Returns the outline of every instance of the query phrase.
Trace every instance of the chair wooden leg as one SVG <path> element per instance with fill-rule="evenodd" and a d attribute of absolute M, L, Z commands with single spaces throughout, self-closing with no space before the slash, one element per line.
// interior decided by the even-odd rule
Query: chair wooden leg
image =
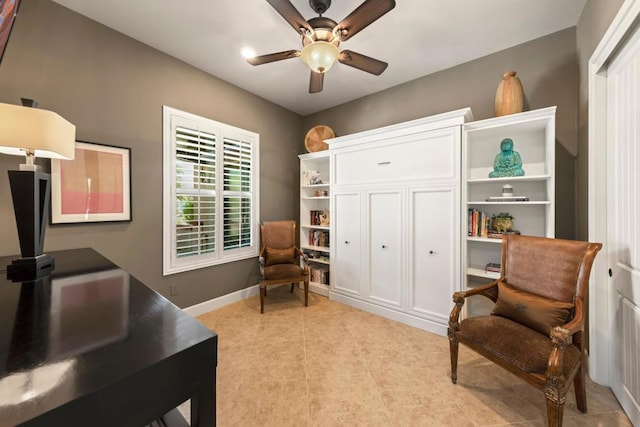
<path fill-rule="evenodd" d="M 581 412 L 586 413 L 587 411 L 586 385 L 585 380 L 586 382 L 584 365 L 582 363 L 574 379 L 574 388 L 576 400 L 577 407 Z"/>
<path fill-rule="evenodd" d="M 560 401 L 553 399 L 548 396 L 546 398 L 548 422 L 548 427 L 562 427 L 563 419 L 563 411 L 565 402 L 563 397 Z"/>
<path fill-rule="evenodd" d="M 294 290 L 295 283 L 291 283 L 290 290 L 291 294 L 292 292 L 293 294 Z"/>
<path fill-rule="evenodd" d="M 264 312 L 264 301 L 266 294 L 266 286 L 264 287 L 261 286 L 260 289 L 260 310 L 262 315 Z"/>
<path fill-rule="evenodd" d="M 459 342 L 455 337 L 450 334 L 449 338 L 450 350 L 451 375 L 451 379 L 453 384 L 457 384 L 457 368 L 458 356 Z"/>
<path fill-rule="evenodd" d="M 308 305 L 308 301 L 309 285 L 309 281 L 310 280 L 306 279 L 304 281 L 304 291 L 305 303 L 305 307 L 309 306 Z"/>

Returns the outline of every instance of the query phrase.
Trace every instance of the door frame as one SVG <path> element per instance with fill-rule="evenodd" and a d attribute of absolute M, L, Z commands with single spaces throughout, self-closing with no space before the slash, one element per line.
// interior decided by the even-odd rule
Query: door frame
<path fill-rule="evenodd" d="M 595 260 L 590 281 L 589 328 L 590 351 L 589 356 L 589 374 L 592 380 L 599 384 L 610 385 L 611 376 L 610 369 L 612 363 L 610 353 L 611 340 L 610 333 L 615 330 L 613 323 L 615 319 L 609 309 L 609 290 L 607 242 L 607 204 L 601 202 L 607 199 L 607 66 L 626 41 L 629 34 L 639 25 L 636 21 L 640 15 L 640 0 L 626 0 L 622 6 L 589 60 L 588 81 L 589 110 L 588 141 L 588 235 L 589 241 L 604 243 L 604 253 Z"/>

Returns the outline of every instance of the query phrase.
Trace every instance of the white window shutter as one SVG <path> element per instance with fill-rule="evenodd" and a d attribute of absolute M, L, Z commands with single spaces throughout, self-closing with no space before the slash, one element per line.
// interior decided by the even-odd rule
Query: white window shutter
<path fill-rule="evenodd" d="M 164 107 L 164 180 L 165 186 L 163 251 L 164 255 L 163 271 L 165 275 L 256 256 L 258 250 L 254 234 L 258 228 L 258 198 L 257 189 L 258 135 L 168 107 Z"/>

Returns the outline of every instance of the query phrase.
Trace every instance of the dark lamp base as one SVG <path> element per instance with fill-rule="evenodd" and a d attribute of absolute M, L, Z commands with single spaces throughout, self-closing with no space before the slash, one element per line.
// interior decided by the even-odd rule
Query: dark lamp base
<path fill-rule="evenodd" d="M 55 268 L 55 261 L 53 257 L 47 254 L 43 254 L 36 257 L 21 258 L 19 259 L 13 260 L 11 264 L 7 265 L 7 278 L 13 281 L 24 281 L 35 280 L 48 274 Z"/>

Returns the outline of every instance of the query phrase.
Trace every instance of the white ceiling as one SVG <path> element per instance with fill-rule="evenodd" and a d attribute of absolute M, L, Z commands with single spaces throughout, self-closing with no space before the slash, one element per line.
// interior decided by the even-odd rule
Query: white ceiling
<path fill-rule="evenodd" d="M 301 48 L 300 38 L 290 25 L 264 0 L 100 0 L 53 0 L 64 6 L 233 84 L 302 115 L 313 113 L 501 50 L 576 25 L 586 0 L 397 0 L 395 8 L 351 39 L 341 44 L 340 48 L 355 51 L 389 63 L 387 70 L 380 76 L 375 76 L 338 63 L 325 75 L 323 92 L 308 94 L 309 69 L 298 57 L 254 67 L 248 64 L 240 53 L 241 47 L 248 46 L 263 54 Z M 360 4 L 362 0 L 333 0 L 331 8 L 323 15 L 339 22 Z M 307 0 L 291 0 L 306 20 L 315 16 Z"/>

